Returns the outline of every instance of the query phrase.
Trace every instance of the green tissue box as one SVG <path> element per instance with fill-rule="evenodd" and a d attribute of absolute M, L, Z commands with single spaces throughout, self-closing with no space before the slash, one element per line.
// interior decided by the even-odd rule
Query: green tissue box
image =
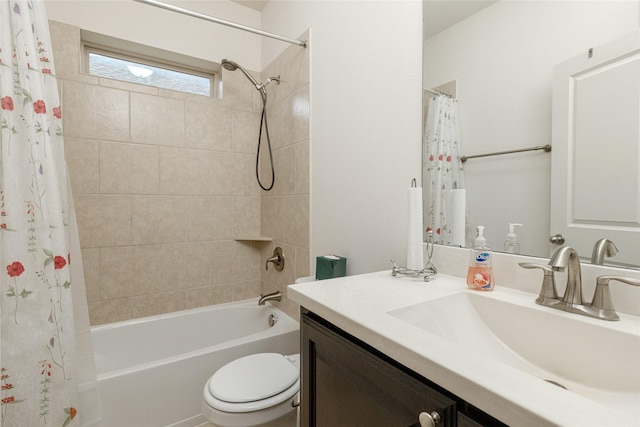
<path fill-rule="evenodd" d="M 323 256 L 316 257 L 316 280 L 320 280 L 347 276 L 346 275 L 346 258 L 333 255 L 327 255 Z"/>

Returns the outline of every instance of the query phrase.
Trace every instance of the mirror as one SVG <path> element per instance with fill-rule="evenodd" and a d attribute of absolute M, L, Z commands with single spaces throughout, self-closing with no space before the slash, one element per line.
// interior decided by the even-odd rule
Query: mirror
<path fill-rule="evenodd" d="M 461 155 L 465 156 L 529 148 L 552 143 L 552 95 L 554 66 L 634 31 L 638 31 L 640 20 L 640 4 L 639 0 L 605 1 L 580 0 L 576 1 L 441 1 L 425 0 L 424 5 L 425 22 L 423 60 L 423 88 L 453 92 L 458 99 Z M 493 250 L 502 251 L 510 223 L 521 223 L 523 227 L 516 229 L 522 254 L 547 257 L 559 247 L 549 242 L 550 236 L 556 234 L 550 227 L 551 173 L 551 153 L 537 150 L 510 154 L 470 159 L 464 163 L 466 200 L 469 211 L 467 245 L 474 239 L 476 226 L 483 225 L 488 244 Z M 590 258 L 591 254 L 581 250 L 581 257 Z M 607 258 L 605 262 L 615 264 L 615 258 Z M 430 187 L 423 183 L 423 189 Z"/>

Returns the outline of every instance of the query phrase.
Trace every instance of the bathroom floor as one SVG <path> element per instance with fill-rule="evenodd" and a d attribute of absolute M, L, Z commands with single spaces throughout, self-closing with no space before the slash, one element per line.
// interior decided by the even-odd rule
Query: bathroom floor
<path fill-rule="evenodd" d="M 297 427 L 298 425 L 296 413 L 292 413 L 285 417 L 268 424 L 259 427 Z M 197 426 L 198 427 L 220 427 L 212 423 L 207 422 Z"/>

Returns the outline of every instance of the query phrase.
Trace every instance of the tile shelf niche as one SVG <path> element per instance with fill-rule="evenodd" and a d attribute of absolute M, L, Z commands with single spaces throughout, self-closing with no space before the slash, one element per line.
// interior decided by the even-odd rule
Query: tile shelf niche
<path fill-rule="evenodd" d="M 270 242 L 274 240 L 270 237 L 266 236 L 243 236 L 239 237 L 232 238 L 236 241 L 246 241 L 265 242 Z"/>

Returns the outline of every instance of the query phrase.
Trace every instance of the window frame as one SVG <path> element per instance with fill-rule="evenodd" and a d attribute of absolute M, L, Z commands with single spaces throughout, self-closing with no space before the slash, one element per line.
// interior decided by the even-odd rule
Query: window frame
<path fill-rule="evenodd" d="M 215 97 L 217 84 L 220 79 L 220 65 L 212 62 L 124 40 L 82 30 L 81 35 L 81 72 L 92 76 L 162 89 L 198 96 L 204 96 Z M 105 56 L 121 60 L 164 69 L 193 76 L 209 79 L 209 94 L 205 95 L 181 90 L 118 79 L 90 73 L 90 54 Z"/>

